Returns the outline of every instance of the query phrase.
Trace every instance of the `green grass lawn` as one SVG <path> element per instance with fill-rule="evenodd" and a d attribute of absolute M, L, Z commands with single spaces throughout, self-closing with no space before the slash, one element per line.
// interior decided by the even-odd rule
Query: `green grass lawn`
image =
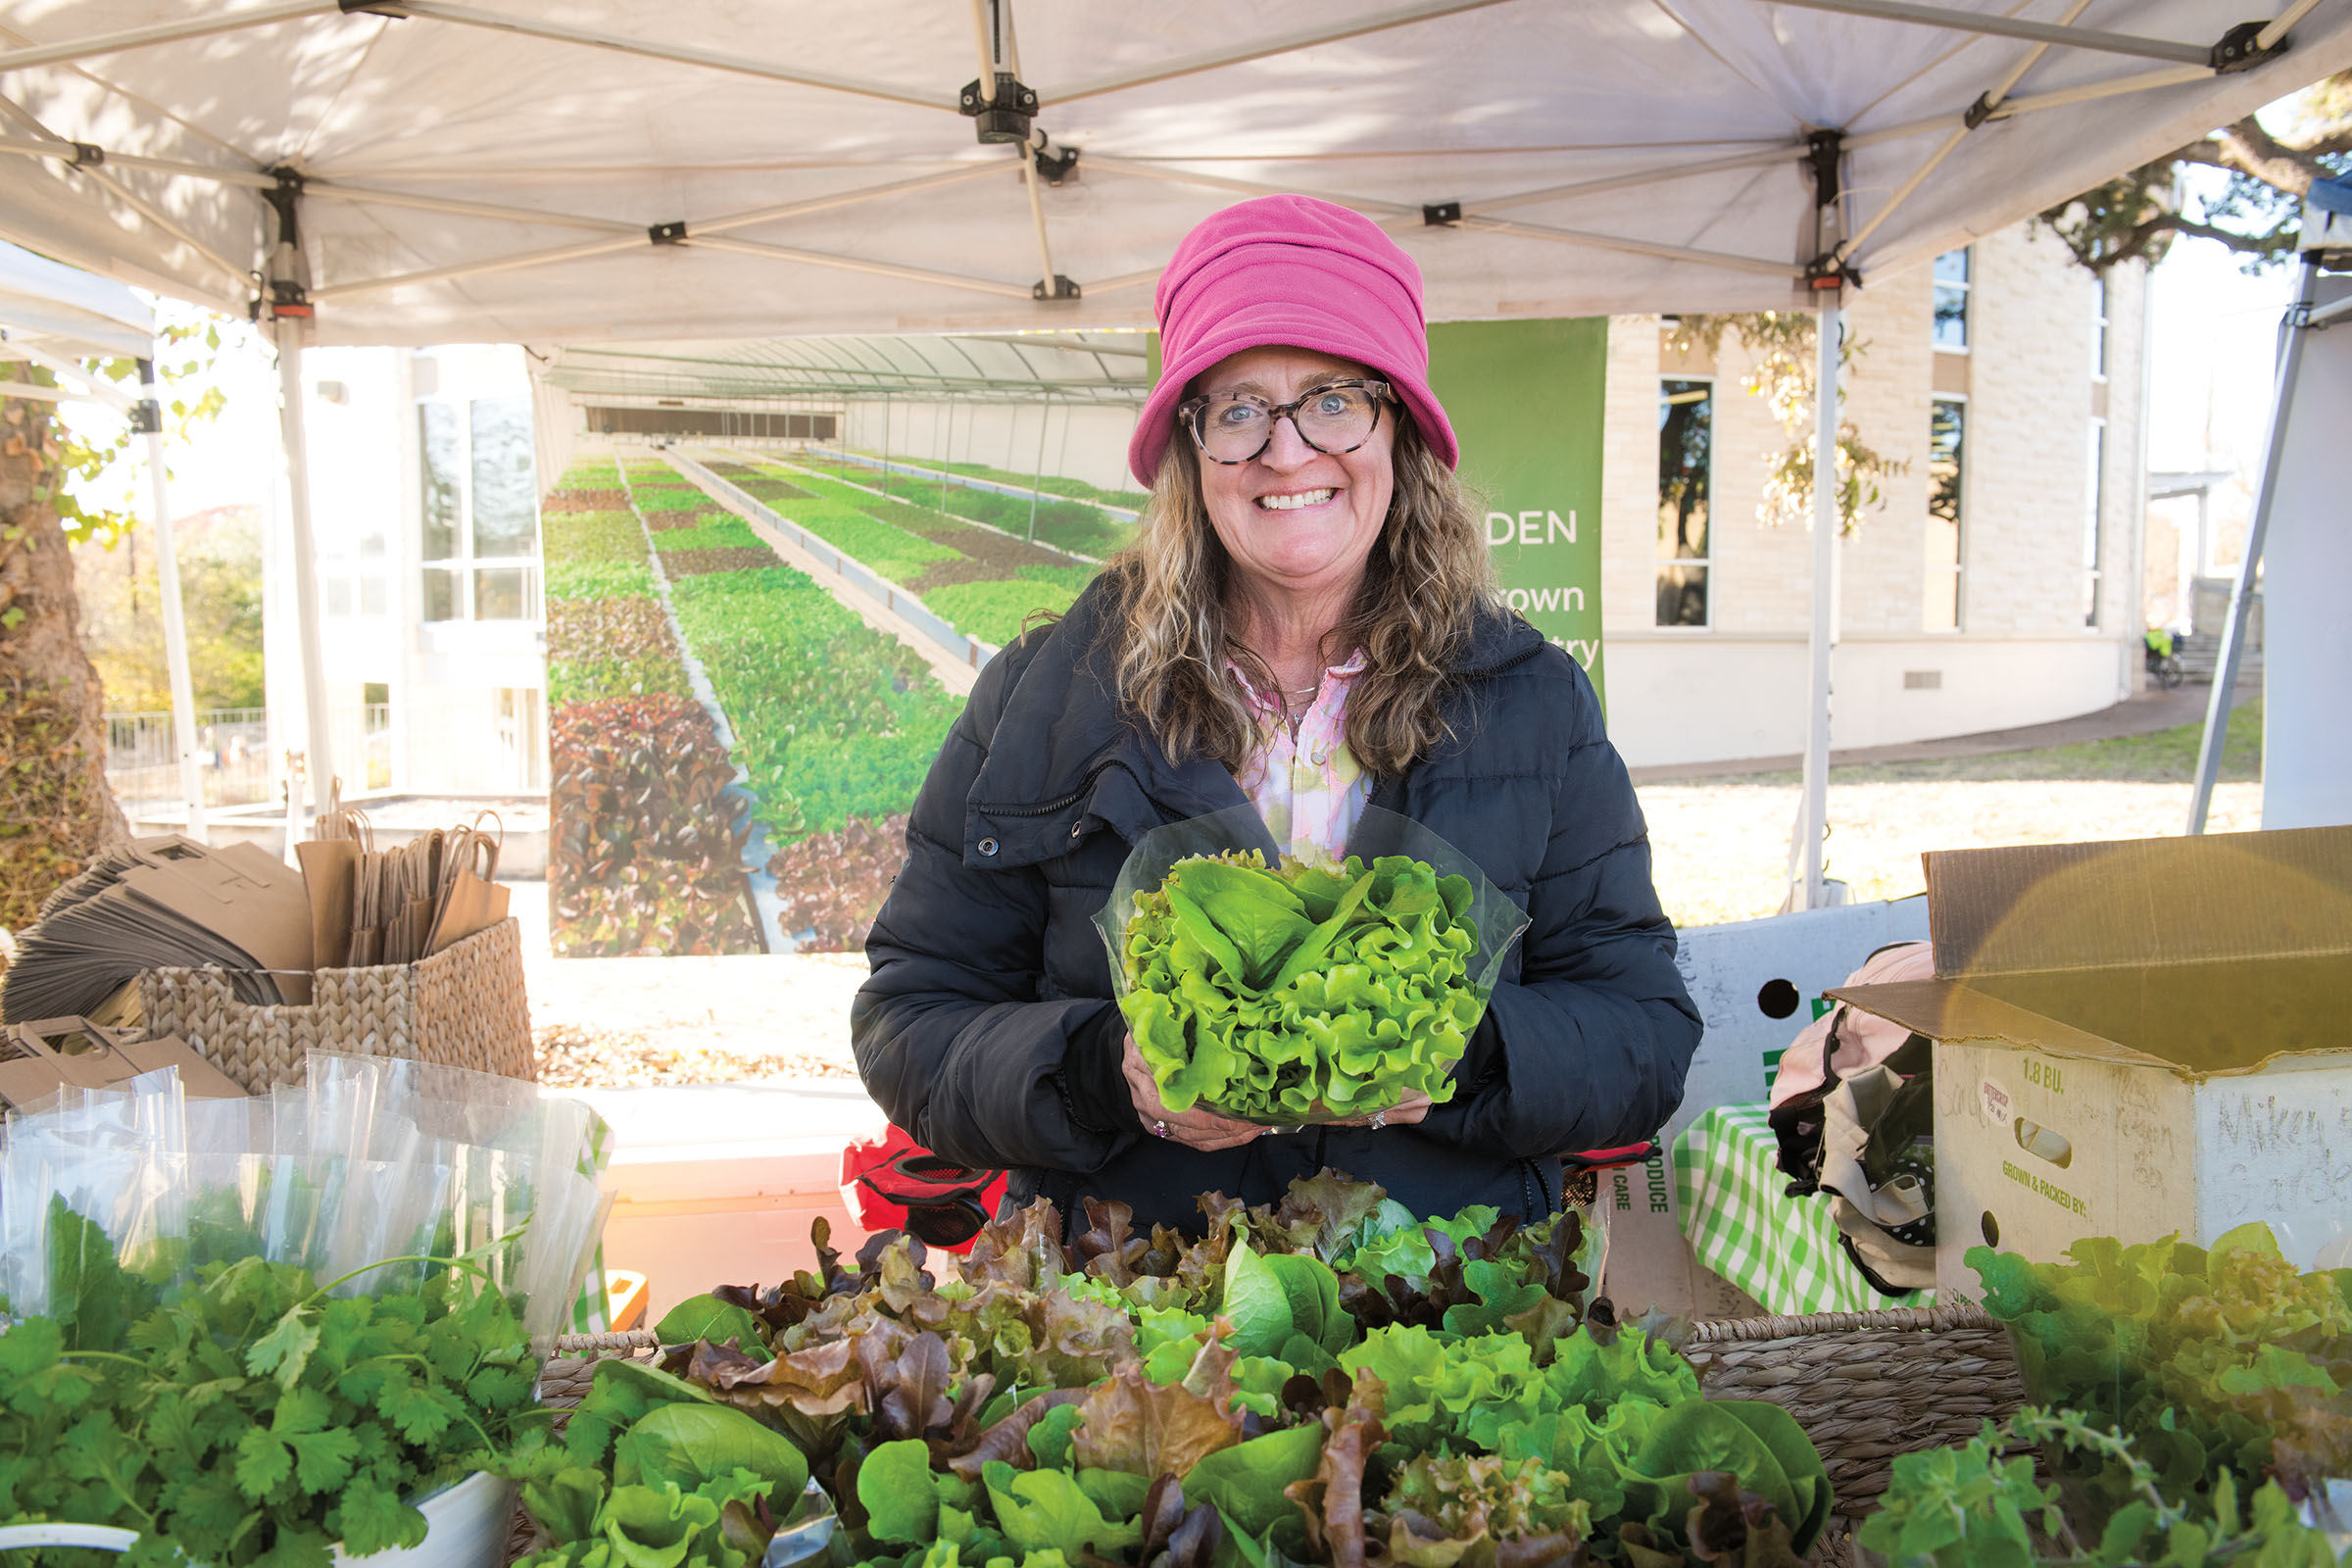
<path fill-rule="evenodd" d="M 1831 768 L 1832 784 L 1940 780 L 2108 780 L 2164 783 L 2193 783 L 2203 728 L 2201 720 L 2142 735 L 2010 753 L 1838 766 Z M 2252 782 L 2260 780 L 2263 713 L 2260 699 L 2237 703 L 2232 711 L 2219 778 L 2227 782 Z M 1799 782 L 1800 773 L 1787 771 L 1739 775 L 1739 782 L 1761 784 Z"/>

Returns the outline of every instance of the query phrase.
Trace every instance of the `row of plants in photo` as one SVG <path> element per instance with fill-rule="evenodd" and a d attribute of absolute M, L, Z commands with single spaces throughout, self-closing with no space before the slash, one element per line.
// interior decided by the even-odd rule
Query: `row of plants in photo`
<path fill-rule="evenodd" d="M 645 536 L 612 461 L 590 459 L 569 470 L 542 507 L 547 589 L 552 836 L 549 871 L 551 941 L 559 956 L 736 955 L 762 951 L 741 852 L 750 827 L 739 797 L 728 793 L 735 764 L 692 692 L 683 658 L 655 589 Z M 617 501 L 612 506 L 577 508 L 580 497 Z M 648 475 L 675 473 L 660 464 Z"/>
<path fill-rule="evenodd" d="M 1051 474 L 1033 474 L 982 464 L 890 455 L 868 449 L 848 449 L 858 455 L 880 461 L 890 461 L 1035 490 L 1048 494 L 1140 512 L 1149 500 L 1147 492 L 1133 489 L 1105 489 L 1072 477 Z"/>
<path fill-rule="evenodd" d="M 1103 560 L 1132 541 L 1134 526 L 1082 500 L 1064 499 L 1033 502 L 1029 497 L 972 488 L 912 474 L 888 472 L 815 453 L 793 460 L 813 469 L 857 482 L 907 503 L 1036 540 L 1060 550 Z M 1007 482 L 1028 483 L 1017 475 Z"/>
<path fill-rule="evenodd" d="M 752 557 L 728 564 L 710 548 L 729 540 L 655 533 L 688 638 L 718 692 L 764 823 L 778 847 L 770 858 L 784 928 L 798 934 L 804 951 L 858 950 L 904 858 L 905 816 L 956 709 L 911 653 L 869 627 L 800 574 Z M 958 628 L 996 644 L 1009 641 L 1035 613 L 1065 611 L 1096 568 L 937 512 L 859 489 L 858 473 L 723 461 L 713 469 L 743 492 L 909 593 Z M 690 548 L 695 559 L 741 568 L 724 576 L 681 576 Z"/>
<path fill-rule="evenodd" d="M 729 721 L 760 820 L 780 843 L 811 833 L 839 833 L 854 818 L 877 819 L 907 809 L 961 705 L 939 685 L 917 654 L 870 627 L 801 571 L 774 564 L 678 577 L 671 588 L 680 627 L 707 673 Z"/>
<path fill-rule="evenodd" d="M 688 649 L 709 679 L 733 737 L 719 783 L 739 764 L 753 805 L 742 823 L 716 822 L 704 834 L 716 854 L 739 856 L 746 829 L 757 820 L 780 847 L 772 858 L 786 930 L 799 933 L 809 952 L 857 949 L 898 867 L 906 811 L 959 706 L 934 679 L 918 655 L 868 626 L 804 573 L 784 565 L 754 529 L 657 460 L 631 460 L 628 484 L 666 580 L 682 650 L 655 597 L 636 515 L 622 512 L 608 527 L 563 522 L 569 551 L 550 567 L 550 679 L 566 694 L 690 697 L 682 654 Z M 841 500 L 820 500 L 789 481 L 748 469 L 728 476 L 810 527 L 819 514 L 843 533 L 845 552 L 879 555 L 910 575 L 932 561 L 964 559 L 948 547 L 891 528 Z M 596 588 L 632 588 L 644 598 L 612 596 L 564 602 L 552 585 L 560 579 Z M 871 548 L 897 541 L 920 557 L 909 563 Z M 741 796 L 705 795 L 710 809 L 721 812 Z"/>
<path fill-rule="evenodd" d="M 1034 614 L 1064 612 L 1097 569 L 1087 564 L 923 506 L 889 500 L 858 487 L 872 474 L 832 465 L 805 467 L 795 464 L 787 478 L 809 498 L 776 508 L 783 514 L 916 597 L 924 607 L 964 633 L 1000 647 L 1015 637 Z"/>

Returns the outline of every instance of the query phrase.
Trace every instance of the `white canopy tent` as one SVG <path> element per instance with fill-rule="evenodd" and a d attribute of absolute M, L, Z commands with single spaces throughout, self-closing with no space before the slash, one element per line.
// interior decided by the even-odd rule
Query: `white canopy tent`
<path fill-rule="evenodd" d="M 201 841 L 206 837 L 205 809 L 197 760 L 192 687 L 162 441 L 161 409 L 154 382 L 153 310 L 129 288 L 10 245 L 0 244 L 0 361 L 40 365 L 55 374 L 56 386 L 11 380 L 0 383 L 0 392 L 48 401 L 79 395 L 123 414 L 145 438 L 156 537 L 159 591 L 173 716 L 174 748 L 187 812 L 187 834 Z M 89 373 L 79 362 L 94 358 L 128 358 L 139 362 L 142 397 L 133 400 L 110 379 Z"/>
<path fill-rule="evenodd" d="M 194 13 L 171 0 L 50 0 L 17 9 L 0 55 L 0 232 L 49 254 L 232 310 L 266 294 L 283 352 L 301 343 L 567 342 L 1145 324 L 1158 268 L 1187 227 L 1235 196 L 1293 189 L 1341 200 L 1385 221 L 1424 268 L 1433 318 L 1819 307 L 1834 324 L 1840 289 L 2006 225 L 2352 63 L 2352 0 L 2288 0 L 2259 23 L 2226 0 L 1339 0 L 1305 13 L 1222 0 L 1159 9 L 1059 0 L 934 0 L 839 7 L 680 0 L 652 12 L 620 1 L 288 0 Z M 1836 530 L 1818 525 L 1804 902 L 1820 901 Z M 305 655 L 317 669 L 317 620 L 303 485 L 294 478 Z M 323 696 L 312 681 L 313 734 L 323 745 Z"/>

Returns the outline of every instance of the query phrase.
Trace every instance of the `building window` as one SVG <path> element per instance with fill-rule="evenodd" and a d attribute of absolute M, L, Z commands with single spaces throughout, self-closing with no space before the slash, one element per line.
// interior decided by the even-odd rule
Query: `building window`
<path fill-rule="evenodd" d="M 1965 402 L 1955 398 L 1933 399 L 1928 463 L 1929 496 L 1925 542 L 1925 575 L 1924 629 L 1953 630 L 1959 627 L 1962 603 Z"/>
<path fill-rule="evenodd" d="M 528 398 L 478 399 L 463 404 L 430 399 L 417 403 L 421 503 L 422 616 L 423 620 L 528 620 L 538 618 L 538 530 L 532 422 Z"/>
<path fill-rule="evenodd" d="M 2100 272 L 2093 276 L 2093 333 L 2091 373 L 2094 381 L 2107 379 L 2109 361 L 2110 311 L 2107 274 Z"/>
<path fill-rule="evenodd" d="M 2088 446 L 2087 505 L 2082 539 L 2083 625 L 2095 629 L 2100 623 L 2100 583 L 2101 519 L 2104 496 L 2104 452 L 2106 421 L 2094 419 L 2090 424 Z"/>
<path fill-rule="evenodd" d="M 1712 385 L 1704 380 L 1666 379 L 1661 382 L 1659 413 L 1659 479 L 1656 547 L 1656 619 L 1658 626 L 1704 627 L 1709 624 L 1708 590 L 1710 536 Z"/>
<path fill-rule="evenodd" d="M 1964 247 L 1940 254 L 1934 263 L 1934 345 L 1938 351 L 1966 352 L 1970 345 L 1970 295 L 1972 284 L 1972 248 Z"/>

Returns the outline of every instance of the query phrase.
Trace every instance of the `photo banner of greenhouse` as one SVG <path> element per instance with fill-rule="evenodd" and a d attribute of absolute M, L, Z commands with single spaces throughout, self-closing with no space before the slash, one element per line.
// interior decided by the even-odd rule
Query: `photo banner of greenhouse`
<path fill-rule="evenodd" d="M 1027 625 L 1060 614 L 1135 531 L 1147 498 L 1125 470 L 1125 442 L 1154 368 L 1148 334 L 1104 333 L 784 340 L 747 345 L 605 345 L 562 351 L 540 372 L 540 427 L 557 483 L 543 504 L 551 759 L 550 896 L 555 947 L 569 955 L 856 950 L 900 864 L 906 811 L 980 667 Z M 1431 372 L 1453 413 L 1505 594 L 1600 678 L 1598 513 L 1606 320 L 1438 324 Z"/>

